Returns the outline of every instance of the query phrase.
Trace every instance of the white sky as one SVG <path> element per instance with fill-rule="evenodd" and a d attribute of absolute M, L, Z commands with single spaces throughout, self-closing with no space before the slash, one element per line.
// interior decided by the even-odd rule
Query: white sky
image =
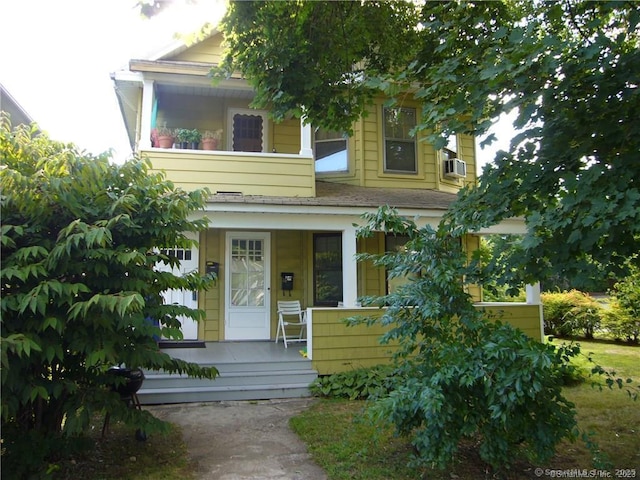
<path fill-rule="evenodd" d="M 171 43 L 176 32 L 187 32 L 198 26 L 215 11 L 215 0 L 200 0 L 198 7 L 180 8 L 173 12 L 167 11 L 152 20 L 142 19 L 133 7 L 135 0 L 0 0 L 0 81 L 14 98 L 53 139 L 73 143 L 93 154 L 98 154 L 113 148 L 115 161 L 122 161 L 131 153 L 110 75 L 114 71 L 124 68 L 131 58 L 140 58 Z M 505 148 L 511 136 L 511 131 L 503 121 L 496 129 L 500 140 L 487 149 L 477 151 L 480 165 L 493 158 L 493 153 L 499 148 Z"/>
<path fill-rule="evenodd" d="M 52 139 L 74 143 L 94 155 L 114 148 L 114 159 L 119 162 L 129 155 L 130 149 L 110 74 L 125 67 L 130 59 L 143 57 L 150 52 L 158 51 L 172 42 L 174 33 L 189 31 L 203 21 L 206 13 L 201 10 L 194 14 L 183 7 L 175 12 L 167 11 L 152 20 L 143 19 L 133 8 L 135 0 L 0 0 L 0 81 L 14 98 Z M 213 3 L 207 0 L 199 8 L 213 8 Z"/>

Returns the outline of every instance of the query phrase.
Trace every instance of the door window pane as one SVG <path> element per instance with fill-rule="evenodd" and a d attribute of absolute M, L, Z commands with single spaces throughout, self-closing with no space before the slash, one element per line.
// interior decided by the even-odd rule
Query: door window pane
<path fill-rule="evenodd" d="M 264 296 L 265 287 L 263 242 L 260 240 L 248 240 L 232 239 L 231 250 L 231 275 L 230 284 L 232 305 L 252 307 L 257 306 L 264 306 L 265 299 Z"/>

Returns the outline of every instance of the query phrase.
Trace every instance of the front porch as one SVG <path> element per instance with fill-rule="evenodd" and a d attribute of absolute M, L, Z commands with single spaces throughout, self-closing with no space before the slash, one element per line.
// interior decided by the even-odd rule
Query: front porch
<path fill-rule="evenodd" d="M 318 374 L 312 367 L 311 361 L 301 355 L 300 351 L 306 344 L 293 344 L 286 350 L 281 340 L 277 345 L 272 341 L 251 341 L 247 342 L 204 342 L 204 348 L 171 348 L 162 350 L 174 357 L 204 366 L 215 366 L 221 374 L 214 380 L 190 378 L 185 375 L 169 374 L 158 372 L 145 372 L 146 377 L 142 387 L 137 393 L 142 404 L 187 403 L 232 400 L 254 400 L 303 397 L 311 395 L 308 388 Z"/>

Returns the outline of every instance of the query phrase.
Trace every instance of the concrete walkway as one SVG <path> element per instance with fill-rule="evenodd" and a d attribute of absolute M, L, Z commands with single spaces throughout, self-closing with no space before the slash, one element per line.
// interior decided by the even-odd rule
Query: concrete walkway
<path fill-rule="evenodd" d="M 156 417 L 181 426 L 186 444 L 192 460 L 197 464 L 197 478 L 204 480 L 234 480 L 257 479 L 300 480 L 327 480 L 325 472 L 311 460 L 304 444 L 288 426 L 289 419 L 313 404 L 313 397 L 265 401 L 220 402 L 145 406 Z"/>

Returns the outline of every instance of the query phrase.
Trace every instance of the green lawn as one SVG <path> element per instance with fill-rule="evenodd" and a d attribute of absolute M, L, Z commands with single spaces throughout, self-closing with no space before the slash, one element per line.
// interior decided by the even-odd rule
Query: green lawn
<path fill-rule="evenodd" d="M 449 471 L 413 470 L 407 467 L 412 447 L 403 439 L 395 438 L 389 428 L 373 426 L 362 420 L 361 415 L 365 402 L 340 400 L 321 400 L 309 410 L 292 419 L 291 426 L 305 442 L 315 459 L 326 471 L 330 480 L 373 480 L 426 478 L 436 480 L 471 480 L 495 478 L 482 463 L 473 444 L 463 445 L 455 463 Z M 615 478 L 616 469 L 635 469 L 636 478 L 640 478 L 640 399 L 634 402 L 624 390 L 593 387 L 591 380 L 577 386 L 564 388 L 564 392 L 567 398 L 576 404 L 579 425 L 582 430 L 593 433 L 593 439 L 612 463 L 611 478 Z M 619 376 L 634 378 L 634 385 L 640 384 L 640 347 L 625 346 L 608 343 L 580 341 L 584 353 L 592 352 L 594 362 L 606 368 L 614 369 Z M 537 468 L 559 470 L 572 468 L 591 469 L 593 464 L 589 450 L 580 442 L 574 443 L 565 442 L 560 445 L 555 456 L 548 465 L 517 464 L 505 478 L 514 479 L 542 478 L 534 473 Z M 585 360 L 580 361 L 586 366 L 592 366 Z"/>

